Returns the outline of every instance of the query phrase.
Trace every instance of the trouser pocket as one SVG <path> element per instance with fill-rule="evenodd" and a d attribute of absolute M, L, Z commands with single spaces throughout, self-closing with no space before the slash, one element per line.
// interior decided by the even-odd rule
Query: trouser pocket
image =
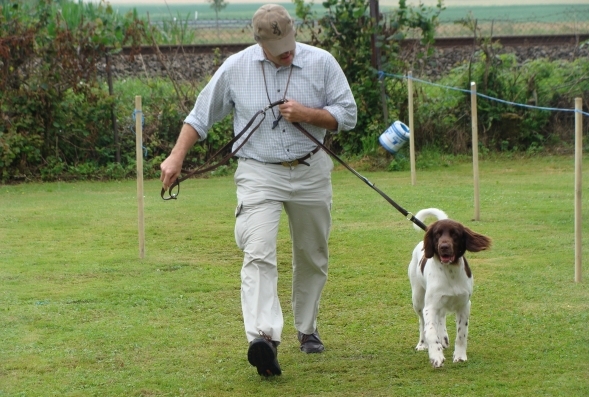
<path fill-rule="evenodd" d="M 245 230 L 245 224 L 244 226 L 245 221 L 244 216 L 241 216 L 243 211 L 243 203 L 239 202 L 236 207 L 235 212 L 236 221 L 234 230 L 235 238 L 236 243 L 239 249 L 244 250 L 243 237 Z"/>

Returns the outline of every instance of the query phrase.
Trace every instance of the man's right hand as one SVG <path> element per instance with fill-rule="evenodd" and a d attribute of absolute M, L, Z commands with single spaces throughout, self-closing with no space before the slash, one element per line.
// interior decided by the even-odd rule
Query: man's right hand
<path fill-rule="evenodd" d="M 161 170 L 160 181 L 162 181 L 163 188 L 167 191 L 174 181 L 180 176 L 182 164 L 184 159 L 183 156 L 172 154 L 161 163 L 160 168 Z"/>
<path fill-rule="evenodd" d="M 189 150 L 199 140 L 199 134 L 190 124 L 184 124 L 181 130 L 177 141 L 170 155 L 164 160 L 160 166 L 161 171 L 160 180 L 162 181 L 163 187 L 167 191 L 180 175 L 183 162 Z"/>

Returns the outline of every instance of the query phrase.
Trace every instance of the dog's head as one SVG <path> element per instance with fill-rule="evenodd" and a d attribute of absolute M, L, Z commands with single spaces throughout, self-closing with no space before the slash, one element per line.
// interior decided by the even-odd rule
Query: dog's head
<path fill-rule="evenodd" d="M 488 237 L 473 231 L 458 222 L 448 219 L 443 219 L 435 222 L 428 227 L 424 239 L 424 254 L 426 258 L 431 258 L 437 254 L 442 263 L 447 264 L 452 264 L 457 262 L 459 258 L 463 256 L 466 251 L 473 252 L 477 252 L 485 250 L 491 246 L 491 239 Z"/>

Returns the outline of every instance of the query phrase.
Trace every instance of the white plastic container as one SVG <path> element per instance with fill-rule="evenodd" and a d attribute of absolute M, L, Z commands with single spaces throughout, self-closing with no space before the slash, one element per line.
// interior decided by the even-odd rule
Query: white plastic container
<path fill-rule="evenodd" d="M 400 121 L 395 121 L 385 132 L 380 135 L 379 139 L 379 143 L 389 152 L 394 155 L 398 152 L 401 148 L 410 138 L 410 132 L 409 128 L 405 124 Z"/>

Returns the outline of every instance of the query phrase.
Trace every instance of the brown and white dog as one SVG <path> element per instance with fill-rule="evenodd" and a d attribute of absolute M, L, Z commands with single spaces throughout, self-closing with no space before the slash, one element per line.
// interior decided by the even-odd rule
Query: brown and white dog
<path fill-rule="evenodd" d="M 419 212 L 414 216 L 423 222 L 430 215 L 438 219 L 428 227 L 423 240 L 414 249 L 408 271 L 412 292 L 413 307 L 419 318 L 420 335 L 416 350 L 420 351 L 428 350 L 430 361 L 434 368 L 442 367 L 445 360 L 443 349 L 450 345 L 446 326 L 446 314 L 450 312 L 456 313 L 456 335 L 453 362 L 460 362 L 468 360 L 466 352 L 473 280 L 472 272 L 464 255 L 465 251 L 478 252 L 491 247 L 491 239 L 483 235 L 474 232 L 460 223 L 449 219 L 444 211 L 434 208 L 428 208 Z"/>

